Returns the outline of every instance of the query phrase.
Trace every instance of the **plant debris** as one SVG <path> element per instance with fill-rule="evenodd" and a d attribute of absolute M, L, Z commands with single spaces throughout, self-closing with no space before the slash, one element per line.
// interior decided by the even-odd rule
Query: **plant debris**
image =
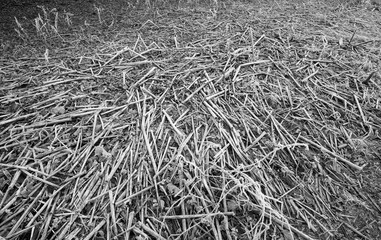
<path fill-rule="evenodd" d="M 7 239 L 270 239 L 378 239 L 381 235 L 380 182 L 381 178 L 380 161 L 381 152 L 380 59 L 381 36 L 379 31 L 380 15 L 365 8 L 355 8 L 306 2 L 245 4 L 237 2 L 207 6 L 179 5 L 176 9 L 162 8 L 133 9 L 116 23 L 98 8 L 98 21 L 70 34 L 60 32 L 57 23 L 49 25 L 48 16 L 40 17 L 39 38 L 44 44 L 33 48 L 27 42 L 0 60 L 0 237 Z"/>

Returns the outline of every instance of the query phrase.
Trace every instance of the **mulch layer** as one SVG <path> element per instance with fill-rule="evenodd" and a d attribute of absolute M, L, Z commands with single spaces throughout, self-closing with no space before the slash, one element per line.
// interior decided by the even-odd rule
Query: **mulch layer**
<path fill-rule="evenodd" d="M 146 1 L 138 7 L 132 3 L 92 5 L 92 10 L 82 16 L 69 12 L 70 8 L 55 9 L 49 5 L 39 7 L 39 14 L 32 19 L 17 18 L 12 22 L 17 40 L 2 39 L 1 43 L 0 72 L 0 239 L 287 239 L 381 239 L 381 76 L 381 15 L 376 8 L 320 1 L 305 1 L 261 3 L 206 3 L 155 4 Z"/>

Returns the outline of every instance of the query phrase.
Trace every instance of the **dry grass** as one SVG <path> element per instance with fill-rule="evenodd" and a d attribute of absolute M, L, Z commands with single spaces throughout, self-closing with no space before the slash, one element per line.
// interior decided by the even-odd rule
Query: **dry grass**
<path fill-rule="evenodd" d="M 132 10 L 119 21 L 126 28 L 119 28 L 112 18 L 99 12 L 98 21 L 66 34 L 42 16 L 37 29 L 43 48 L 24 44 L 0 60 L 0 236 L 6 239 L 288 239 L 337 239 L 349 235 L 370 239 L 380 232 L 369 232 L 379 224 L 381 210 L 378 201 L 363 191 L 364 180 L 359 175 L 380 151 L 381 108 L 380 103 L 380 14 L 367 9 L 310 2 L 286 3 L 242 3 L 218 4 L 218 8 L 181 5 L 175 10 L 166 9 Z M 354 219 L 359 212 L 375 217 L 359 228 Z M 22 36 L 27 41 L 32 38 L 24 31 Z"/>

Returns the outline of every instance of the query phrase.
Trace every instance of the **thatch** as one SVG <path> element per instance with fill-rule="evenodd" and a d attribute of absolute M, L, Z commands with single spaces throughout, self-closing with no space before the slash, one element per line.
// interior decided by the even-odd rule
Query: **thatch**
<path fill-rule="evenodd" d="M 6 239 L 300 239 L 333 239 L 358 237 L 369 239 L 377 236 L 381 210 L 378 200 L 367 188 L 378 188 L 380 177 L 376 162 L 380 160 L 380 132 L 381 123 L 380 92 L 380 13 L 367 9 L 340 5 L 334 7 L 320 3 L 300 2 L 256 5 L 248 3 L 221 4 L 217 7 L 196 6 L 173 9 L 133 9 L 120 18 L 120 25 L 111 21 L 117 19 L 100 14 L 100 21 L 63 33 L 43 16 L 36 40 L 19 28 L 20 37 L 29 42 L 4 55 L 0 62 L 0 235 Z M 45 44 L 33 49 L 33 41 L 41 41 Z"/>

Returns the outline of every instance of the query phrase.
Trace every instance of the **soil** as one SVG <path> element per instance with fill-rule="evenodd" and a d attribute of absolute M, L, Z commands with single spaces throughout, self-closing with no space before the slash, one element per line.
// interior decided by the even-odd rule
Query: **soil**
<path fill-rule="evenodd" d="M 18 27 L 16 23 L 15 18 L 21 23 L 26 24 L 28 29 L 33 29 L 33 25 L 31 24 L 36 17 L 43 14 L 42 7 L 43 7 L 49 11 L 56 9 L 60 15 L 67 13 L 73 14 L 71 18 L 73 25 L 81 25 L 86 21 L 97 20 L 97 12 L 96 7 L 100 7 L 112 11 L 120 10 L 124 7 L 129 7 L 128 1 L 114 0 L 110 5 L 110 1 L 104 0 L 26 0 L 12 0 L 10 1 L 0 1 L 0 40 L 4 41 L 17 41 L 21 40 L 17 36 L 17 32 L 14 30 Z"/>

